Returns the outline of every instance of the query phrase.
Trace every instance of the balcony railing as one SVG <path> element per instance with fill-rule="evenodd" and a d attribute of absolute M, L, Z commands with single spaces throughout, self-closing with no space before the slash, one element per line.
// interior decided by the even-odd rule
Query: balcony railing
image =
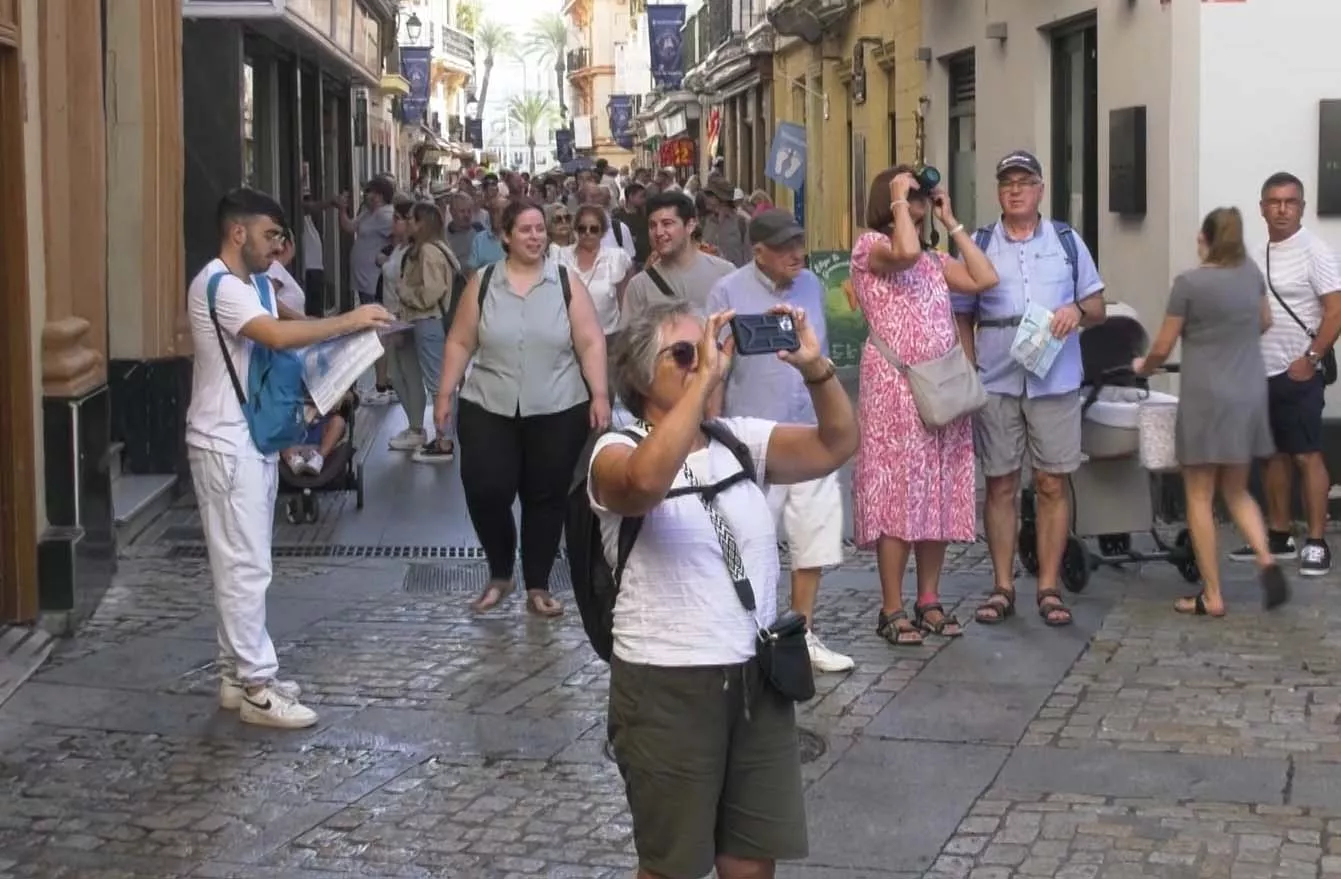
<path fill-rule="evenodd" d="M 746 34 L 757 24 L 764 20 L 762 4 L 756 4 L 748 0 L 708 0 L 698 13 L 700 20 L 707 24 L 704 44 L 709 51 L 722 45 L 734 36 Z"/>
<path fill-rule="evenodd" d="M 699 16 L 697 12 L 687 18 L 682 31 L 681 48 L 681 71 L 690 71 L 701 62 L 704 53 L 700 51 Z"/>
<path fill-rule="evenodd" d="M 589 50 L 584 48 L 569 50 L 566 57 L 566 70 L 569 75 L 577 73 L 591 66 L 591 58 Z"/>

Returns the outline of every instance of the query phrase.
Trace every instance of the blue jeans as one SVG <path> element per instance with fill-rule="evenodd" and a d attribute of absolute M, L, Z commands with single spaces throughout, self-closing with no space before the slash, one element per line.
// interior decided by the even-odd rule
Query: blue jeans
<path fill-rule="evenodd" d="M 429 403 L 433 404 L 436 400 L 441 378 L 445 338 L 441 317 L 433 317 L 413 321 L 413 335 Z M 456 425 L 458 404 L 457 395 L 454 391 L 452 397 L 451 416 L 452 424 Z"/>

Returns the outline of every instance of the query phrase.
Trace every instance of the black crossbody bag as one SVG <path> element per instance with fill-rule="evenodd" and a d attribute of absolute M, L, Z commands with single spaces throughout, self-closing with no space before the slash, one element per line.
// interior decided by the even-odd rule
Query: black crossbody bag
<path fill-rule="evenodd" d="M 1317 337 L 1317 331 L 1308 327 L 1288 305 L 1274 287 L 1271 280 L 1270 265 L 1271 246 L 1269 242 L 1266 249 L 1265 266 L 1265 279 L 1268 289 L 1277 301 L 1295 323 L 1306 332 L 1310 339 L 1316 341 Z M 1318 367 L 1323 377 L 1325 387 L 1336 383 L 1338 376 L 1338 364 L 1334 348 L 1330 347 L 1321 354 Z"/>

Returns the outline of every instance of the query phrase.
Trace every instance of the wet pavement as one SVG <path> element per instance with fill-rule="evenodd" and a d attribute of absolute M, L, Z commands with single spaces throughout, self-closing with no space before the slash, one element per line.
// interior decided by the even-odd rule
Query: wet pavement
<path fill-rule="evenodd" d="M 574 612 L 556 624 L 528 616 L 517 601 L 479 617 L 466 608 L 480 575 L 468 533 L 429 527 L 459 500 L 454 467 L 415 466 L 372 448 L 399 424 L 367 419 L 370 482 L 364 511 L 338 499 L 315 525 L 283 526 L 269 617 L 285 673 L 301 681 L 322 720 L 313 730 L 286 733 L 247 727 L 215 706 L 212 668 L 214 616 L 191 508 L 180 506 L 124 555 L 116 583 L 97 615 L 0 709 L 0 877 L 283 879 L 362 877 L 629 877 L 635 860 L 619 778 L 604 754 L 605 667 L 591 653 Z M 1174 616 L 1168 602 L 1188 588 L 1168 564 L 1099 573 L 1075 603 L 1077 625 L 1052 631 L 1033 612 L 1025 578 L 1018 617 L 999 627 L 971 626 L 962 640 L 895 649 L 873 636 L 879 596 L 870 556 L 855 554 L 824 581 L 817 623 L 827 642 L 857 658 L 856 672 L 819 678 L 819 695 L 801 710 L 812 856 L 778 875 L 822 879 L 1034 879 L 1287 879 L 1341 876 L 1341 671 L 1334 576 L 1296 584 L 1296 601 L 1268 617 L 1259 611 L 1248 570 L 1227 566 L 1230 615 L 1224 621 Z M 964 548 L 952 558 L 944 592 L 965 619 L 988 581 L 981 548 Z"/>

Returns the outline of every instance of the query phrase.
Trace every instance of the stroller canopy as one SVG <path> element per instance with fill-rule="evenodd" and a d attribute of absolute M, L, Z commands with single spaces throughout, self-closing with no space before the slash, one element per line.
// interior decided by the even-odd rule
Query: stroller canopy
<path fill-rule="evenodd" d="M 1121 314 L 1110 316 L 1102 323 L 1081 332 L 1079 337 L 1081 351 L 1084 385 L 1099 385 L 1112 382 L 1104 377 L 1104 372 L 1128 366 L 1134 358 L 1144 356 L 1148 351 L 1149 337 L 1140 321 L 1134 317 Z"/>

